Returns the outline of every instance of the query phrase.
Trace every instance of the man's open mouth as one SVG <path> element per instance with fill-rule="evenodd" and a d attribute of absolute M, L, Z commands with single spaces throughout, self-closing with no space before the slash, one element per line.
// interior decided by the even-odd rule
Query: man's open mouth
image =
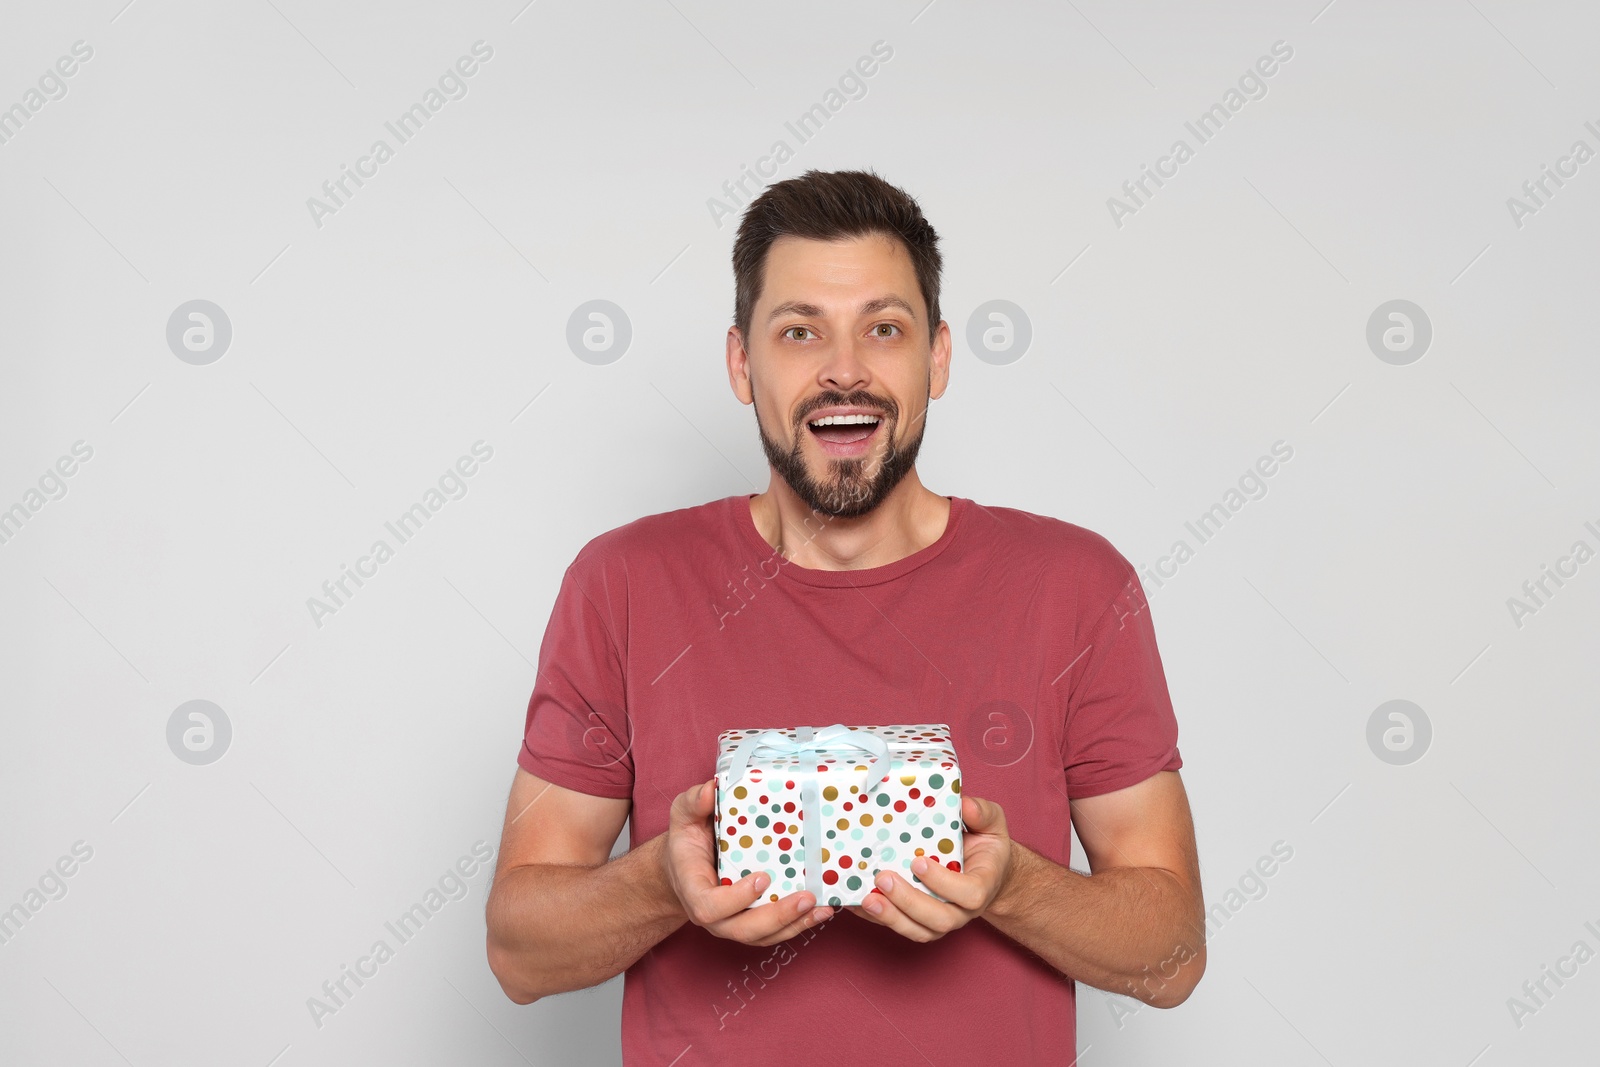
<path fill-rule="evenodd" d="M 809 421 L 807 425 L 813 434 L 821 440 L 833 444 L 851 444 L 861 442 L 872 436 L 881 421 L 881 416 L 868 414 L 850 414 L 829 416 Z"/>

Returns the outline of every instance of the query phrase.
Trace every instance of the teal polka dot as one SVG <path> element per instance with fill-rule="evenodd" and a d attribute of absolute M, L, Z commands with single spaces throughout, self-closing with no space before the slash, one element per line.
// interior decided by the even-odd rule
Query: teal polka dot
<path fill-rule="evenodd" d="M 847 880 L 847 887 L 851 890 L 858 890 L 861 886 L 862 883 L 860 878 L 855 875 L 851 875 Z"/>
<path fill-rule="evenodd" d="M 911 841 L 911 834 L 908 832 L 903 832 L 898 836 L 903 843 Z"/>
<path fill-rule="evenodd" d="M 895 855 L 895 849 L 891 846 L 885 846 L 880 851 L 879 858 L 883 861 L 889 861 L 893 859 Z"/>
<path fill-rule="evenodd" d="M 758 815 L 755 820 L 756 827 L 764 828 L 768 826 L 770 821 L 766 815 Z"/>
<path fill-rule="evenodd" d="M 945 805 L 951 807 L 955 807 L 959 805 L 960 797 L 955 795 L 952 795 L 945 798 Z"/>
<path fill-rule="evenodd" d="M 828 905 L 832 907 L 839 907 L 843 906 L 842 898 L 836 896 L 828 897 Z"/>
<path fill-rule="evenodd" d="M 931 827 L 924 827 L 921 832 L 924 838 L 931 838 L 934 834 L 935 830 Z"/>
<path fill-rule="evenodd" d="M 769 854 L 767 850 L 763 849 L 756 852 L 756 858 L 759 862 L 766 863 L 769 858 Z"/>
<path fill-rule="evenodd" d="M 792 879 L 796 877 L 797 873 L 796 869 L 792 867 L 787 867 L 784 872 L 787 877 Z"/>
<path fill-rule="evenodd" d="M 941 774 L 936 773 L 929 775 L 928 784 L 932 789 L 939 789 L 943 787 L 945 780 Z"/>
<path fill-rule="evenodd" d="M 852 840 L 859 840 L 864 836 L 864 831 L 859 827 L 853 827 L 850 832 L 850 836 Z"/>
<path fill-rule="evenodd" d="M 887 806 L 890 802 L 889 795 L 879 792 L 876 797 L 876 802 L 880 807 Z"/>
<path fill-rule="evenodd" d="M 877 832 L 877 838 L 880 840 L 887 840 L 890 836 L 890 831 L 886 828 L 879 828 Z"/>

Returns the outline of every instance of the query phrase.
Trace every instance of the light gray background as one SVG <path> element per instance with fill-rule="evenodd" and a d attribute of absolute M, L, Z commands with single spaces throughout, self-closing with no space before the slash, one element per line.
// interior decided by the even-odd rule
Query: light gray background
<path fill-rule="evenodd" d="M 94 454 L 1 549 L 0 909 L 16 905 L 79 840 L 94 854 L 0 951 L 0 1062 L 85 1064 L 617 1063 L 620 982 L 518 1008 L 503 997 L 483 958 L 484 871 L 319 1029 L 305 1003 L 480 840 L 495 846 L 539 644 L 562 570 L 587 538 L 640 516 L 766 485 L 751 412 L 731 399 L 722 362 L 735 218 L 716 225 L 706 202 L 782 137 L 796 152 L 778 174 L 868 165 L 917 197 L 944 240 L 946 317 L 957 340 L 952 384 L 930 414 L 920 473 L 934 490 L 1057 516 L 1102 533 L 1144 571 L 1280 439 L 1294 456 L 1169 582 L 1146 583 L 1179 722 L 1209 904 L 1217 904 L 1279 840 L 1294 854 L 1213 937 L 1206 977 L 1186 1005 L 1166 1013 L 1079 986 L 1084 1064 L 1541 1064 L 1574 1061 L 1591 1048 L 1600 962 L 1589 962 L 1519 1027 L 1506 1001 L 1597 927 L 1595 645 L 1600 563 L 1590 562 L 1518 626 L 1506 602 L 1600 523 L 1593 318 L 1600 161 L 1591 162 L 1519 227 L 1506 201 L 1600 122 L 1594 8 L 1496 1 L 981 5 L 943 0 L 765 9 L 703 0 L 319 5 L 300 0 L 5 5 L 0 106 L 11 106 L 79 39 L 94 55 L 1 149 L 0 508 L 13 506 L 80 439 Z M 494 56 L 344 207 L 316 227 L 305 204 L 481 38 Z M 337 614 L 315 625 L 305 604 L 480 439 L 494 456 Z M 1294 56 L 1143 208 L 1116 227 L 1106 204 L 1281 39 Z M 965 338 L 973 310 L 995 298 L 1023 307 L 1034 333 L 1025 357 L 1004 366 L 978 360 Z M 1423 307 L 1435 333 L 1423 359 L 1396 367 L 1368 349 L 1367 318 L 1395 298 Z M 593 366 L 566 347 L 568 315 L 595 298 L 624 308 L 634 335 L 621 360 Z M 1434 728 L 1425 757 L 1395 767 L 1367 747 L 1368 717 L 1389 699 L 1415 701 Z M 234 335 L 221 360 L 196 367 L 168 349 L 167 318 L 195 298 L 224 308 Z M 222 707 L 234 734 L 221 760 L 194 767 L 168 750 L 168 717 L 196 698 Z M 880 39 L 894 54 L 809 144 L 784 129 Z"/>

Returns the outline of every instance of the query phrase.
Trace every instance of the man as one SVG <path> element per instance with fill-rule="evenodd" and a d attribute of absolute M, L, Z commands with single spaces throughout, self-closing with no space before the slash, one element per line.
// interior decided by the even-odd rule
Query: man
<path fill-rule="evenodd" d="M 736 315 L 725 348 L 733 392 L 752 407 L 772 475 L 767 490 L 646 517 L 589 540 L 565 573 L 542 647 L 487 914 L 489 965 L 515 1003 L 594 985 L 625 971 L 621 1044 L 628 1066 L 844 1061 L 891 1064 L 1072 1063 L 1075 1059 L 1075 979 L 1167 1008 L 1185 1000 L 1205 969 L 1203 899 L 1172 709 L 1144 593 L 1129 562 L 1100 535 L 1056 519 L 930 492 L 914 470 L 930 402 L 945 393 L 951 357 L 950 328 L 940 317 L 938 238 L 913 199 L 870 172 L 813 172 L 773 185 L 748 207 L 735 242 Z M 964 869 L 920 861 L 914 872 L 940 899 L 889 873 L 864 905 L 835 909 L 804 890 L 779 897 L 759 874 L 719 884 L 711 825 L 717 733 L 725 729 L 837 724 L 949 723 L 963 772 Z M 1092 873 L 1068 870 L 1071 820 Z M 610 860 L 611 847 L 631 813 L 630 851 Z"/>

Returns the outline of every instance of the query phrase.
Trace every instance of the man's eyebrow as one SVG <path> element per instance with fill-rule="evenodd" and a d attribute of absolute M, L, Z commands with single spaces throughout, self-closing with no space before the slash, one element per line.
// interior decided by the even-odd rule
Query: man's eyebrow
<path fill-rule="evenodd" d="M 915 320 L 916 316 L 914 308 L 902 298 L 894 295 L 889 295 L 864 302 L 858 311 L 858 315 L 869 315 L 891 308 L 901 309 Z M 821 307 L 801 301 L 787 301 L 774 308 L 767 318 L 769 322 L 785 314 L 793 314 L 810 317 L 822 317 L 825 313 Z"/>

